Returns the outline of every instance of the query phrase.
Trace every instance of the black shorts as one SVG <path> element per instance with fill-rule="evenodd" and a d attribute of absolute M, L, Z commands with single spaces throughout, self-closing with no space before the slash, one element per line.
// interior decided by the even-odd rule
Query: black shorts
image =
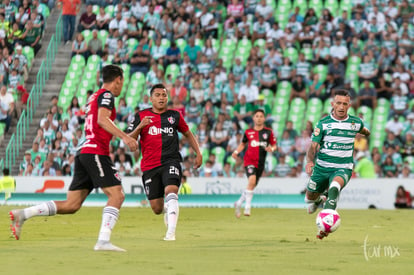
<path fill-rule="evenodd" d="M 258 184 L 259 180 L 263 173 L 264 169 L 264 167 L 261 167 L 257 168 L 253 165 L 249 165 L 245 167 L 245 170 L 247 178 L 254 175 L 255 177 L 256 175 L 256 185 Z"/>
<path fill-rule="evenodd" d="M 173 185 L 180 186 L 181 182 L 182 173 L 181 169 L 181 165 L 177 162 L 178 163 L 173 163 L 160 166 L 147 171 L 143 172 L 142 180 L 144 187 L 145 192 L 148 200 L 151 200 L 164 197 L 165 187 L 169 185 Z"/>
<path fill-rule="evenodd" d="M 121 179 L 112 161 L 109 156 L 100 155 L 92 154 L 81 154 L 75 157 L 75 163 L 74 174 L 72 182 L 69 188 L 70 191 L 77 190 L 88 189 L 90 193 L 94 188 L 112 187 L 111 186 L 121 185 Z"/>

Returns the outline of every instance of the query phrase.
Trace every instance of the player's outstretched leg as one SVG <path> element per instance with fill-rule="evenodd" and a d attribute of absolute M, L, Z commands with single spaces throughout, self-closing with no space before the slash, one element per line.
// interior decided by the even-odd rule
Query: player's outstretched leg
<path fill-rule="evenodd" d="M 106 206 L 103 210 L 102 218 L 102 222 L 99 235 L 98 240 L 94 248 L 95 251 L 109 251 L 126 252 L 126 250 L 116 246 L 111 243 L 110 239 L 113 228 L 114 228 L 119 216 L 119 209 L 111 206 Z"/>
<path fill-rule="evenodd" d="M 309 204 L 307 210 L 308 214 L 313 214 L 317 210 L 319 206 L 326 202 L 327 199 L 326 196 L 322 195 L 320 195 L 318 199 L 314 200 L 310 200 L 306 198 L 305 197 L 305 202 Z"/>
<path fill-rule="evenodd" d="M 246 202 L 245 204 L 244 215 L 246 216 L 250 216 L 251 214 L 251 204 L 253 196 L 253 190 L 247 190 L 245 191 L 246 195 L 245 194 L 246 198 Z"/>
<path fill-rule="evenodd" d="M 246 199 L 246 191 L 248 190 L 244 191 L 243 191 L 239 199 L 234 203 L 235 213 L 236 218 L 240 218 L 241 214 L 241 207 L 243 203 Z"/>
<path fill-rule="evenodd" d="M 51 216 L 56 215 L 57 209 L 56 205 L 54 201 L 51 201 L 23 209 L 10 210 L 9 214 L 11 221 L 10 230 L 11 228 L 12 233 L 16 240 L 19 240 L 20 238 L 22 227 L 25 221 L 30 218 L 36 216 Z"/>
<path fill-rule="evenodd" d="M 341 184 L 338 182 L 336 181 L 334 181 L 330 184 L 328 192 L 328 197 L 326 202 L 324 206 L 324 209 L 329 209 L 336 210 L 338 198 L 340 193 L 341 188 Z"/>
<path fill-rule="evenodd" d="M 170 193 L 166 196 L 167 212 L 167 230 L 166 235 L 164 238 L 165 241 L 175 241 L 175 237 L 176 227 L 178 219 L 179 214 L 178 195 L 174 193 Z"/>

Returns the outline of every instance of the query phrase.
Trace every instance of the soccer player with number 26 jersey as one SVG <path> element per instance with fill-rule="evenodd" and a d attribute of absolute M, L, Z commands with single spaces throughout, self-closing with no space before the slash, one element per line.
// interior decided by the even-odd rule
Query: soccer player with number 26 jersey
<path fill-rule="evenodd" d="M 168 92 L 164 85 L 160 84 L 155 84 L 150 91 L 150 100 L 152 104 L 152 108 L 146 109 L 138 112 L 126 131 L 132 132 L 131 136 L 137 139 L 140 137 L 140 141 L 142 154 L 141 167 L 143 174 L 142 179 L 146 195 L 150 203 L 153 212 L 158 215 L 164 213 L 164 220 L 167 226 L 167 232 L 164 238 L 167 241 L 174 241 L 179 211 L 178 200 L 178 192 L 181 181 L 182 174 L 180 162 L 182 162 L 182 158 L 179 151 L 179 139 L 178 132 L 181 132 L 187 139 L 190 145 L 196 153 L 195 168 L 201 167 L 202 161 L 202 157 L 198 143 L 194 136 L 190 130 L 182 115 L 179 111 L 168 109 Z M 165 197 L 165 207 L 164 204 L 164 195 Z"/>

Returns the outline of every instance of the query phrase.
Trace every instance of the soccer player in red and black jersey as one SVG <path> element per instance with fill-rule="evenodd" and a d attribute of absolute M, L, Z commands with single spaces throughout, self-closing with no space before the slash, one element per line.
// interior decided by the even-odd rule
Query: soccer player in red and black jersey
<path fill-rule="evenodd" d="M 251 212 L 251 203 L 253 196 L 253 191 L 257 184 L 264 170 L 265 161 L 267 152 L 273 152 L 277 149 L 276 142 L 273 132 L 271 129 L 264 127 L 265 119 L 265 114 L 263 110 L 258 109 L 253 112 L 253 120 L 254 124 L 253 128 L 246 130 L 241 143 L 233 153 L 232 157 L 236 159 L 239 153 L 243 151 L 247 144 L 247 149 L 244 155 L 244 165 L 248 181 L 247 189 L 242 194 L 238 201 L 235 202 L 235 214 L 238 219 L 241 215 L 240 208 L 245 200 L 244 216 L 250 216 Z"/>
<path fill-rule="evenodd" d="M 109 144 L 113 135 L 121 138 L 131 151 L 137 150 L 138 146 L 137 140 L 129 136 L 117 127 L 113 121 L 116 116 L 114 98 L 120 95 L 124 81 L 122 68 L 114 65 L 108 65 L 103 68 L 103 87 L 88 98 L 85 126 L 85 141 L 81 146 L 75 158 L 74 176 L 65 201 L 51 201 L 28 208 L 10 211 L 10 217 L 12 221 L 11 229 L 16 239 L 20 239 L 21 228 L 25 220 L 35 216 L 52 216 L 58 214 L 73 214 L 79 209 L 91 191 L 95 188 L 101 188 L 108 198 L 106 206 L 103 210 L 102 222 L 98 240 L 94 248 L 95 250 L 126 251 L 110 243 L 110 236 L 119 216 L 119 210 L 124 200 L 124 195 L 121 184 L 121 179 L 109 156 Z"/>
<path fill-rule="evenodd" d="M 142 180 L 147 197 L 154 213 L 157 214 L 165 213 L 165 221 L 167 225 L 167 232 L 164 240 L 169 241 L 175 240 L 175 231 L 179 213 L 178 198 L 178 192 L 181 181 L 182 174 L 180 162 L 182 162 L 182 158 L 179 151 L 179 141 L 178 132 L 181 132 L 187 139 L 190 145 L 196 153 L 195 168 L 201 167 L 202 161 L 202 157 L 197 140 L 196 140 L 180 112 L 167 107 L 168 99 L 167 89 L 161 84 L 155 84 L 150 91 L 150 100 L 152 104 L 152 108 L 143 110 L 136 114 L 134 120 L 129 126 L 127 131 L 133 131 L 131 136 L 137 139 L 139 135 L 142 153 L 141 168 L 143 172 Z M 164 209 L 164 195 L 165 197 L 166 206 Z"/>

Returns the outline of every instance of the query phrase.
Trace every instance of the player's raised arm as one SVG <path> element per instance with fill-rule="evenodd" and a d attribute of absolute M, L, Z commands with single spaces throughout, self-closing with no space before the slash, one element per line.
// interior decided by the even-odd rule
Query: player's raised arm
<path fill-rule="evenodd" d="M 199 145 L 196 139 L 193 134 L 190 130 L 187 131 L 182 134 L 187 138 L 187 139 L 190 145 L 195 152 L 196 154 L 196 156 L 194 168 L 199 168 L 202 164 L 202 155 L 200 150 Z"/>
<path fill-rule="evenodd" d="M 154 116 L 145 116 L 134 129 L 128 135 L 136 140 L 137 140 L 143 128 L 151 123 L 152 122 L 151 118 Z M 139 117 L 138 113 L 137 116 Z M 130 130 L 129 127 L 128 130 Z"/>

